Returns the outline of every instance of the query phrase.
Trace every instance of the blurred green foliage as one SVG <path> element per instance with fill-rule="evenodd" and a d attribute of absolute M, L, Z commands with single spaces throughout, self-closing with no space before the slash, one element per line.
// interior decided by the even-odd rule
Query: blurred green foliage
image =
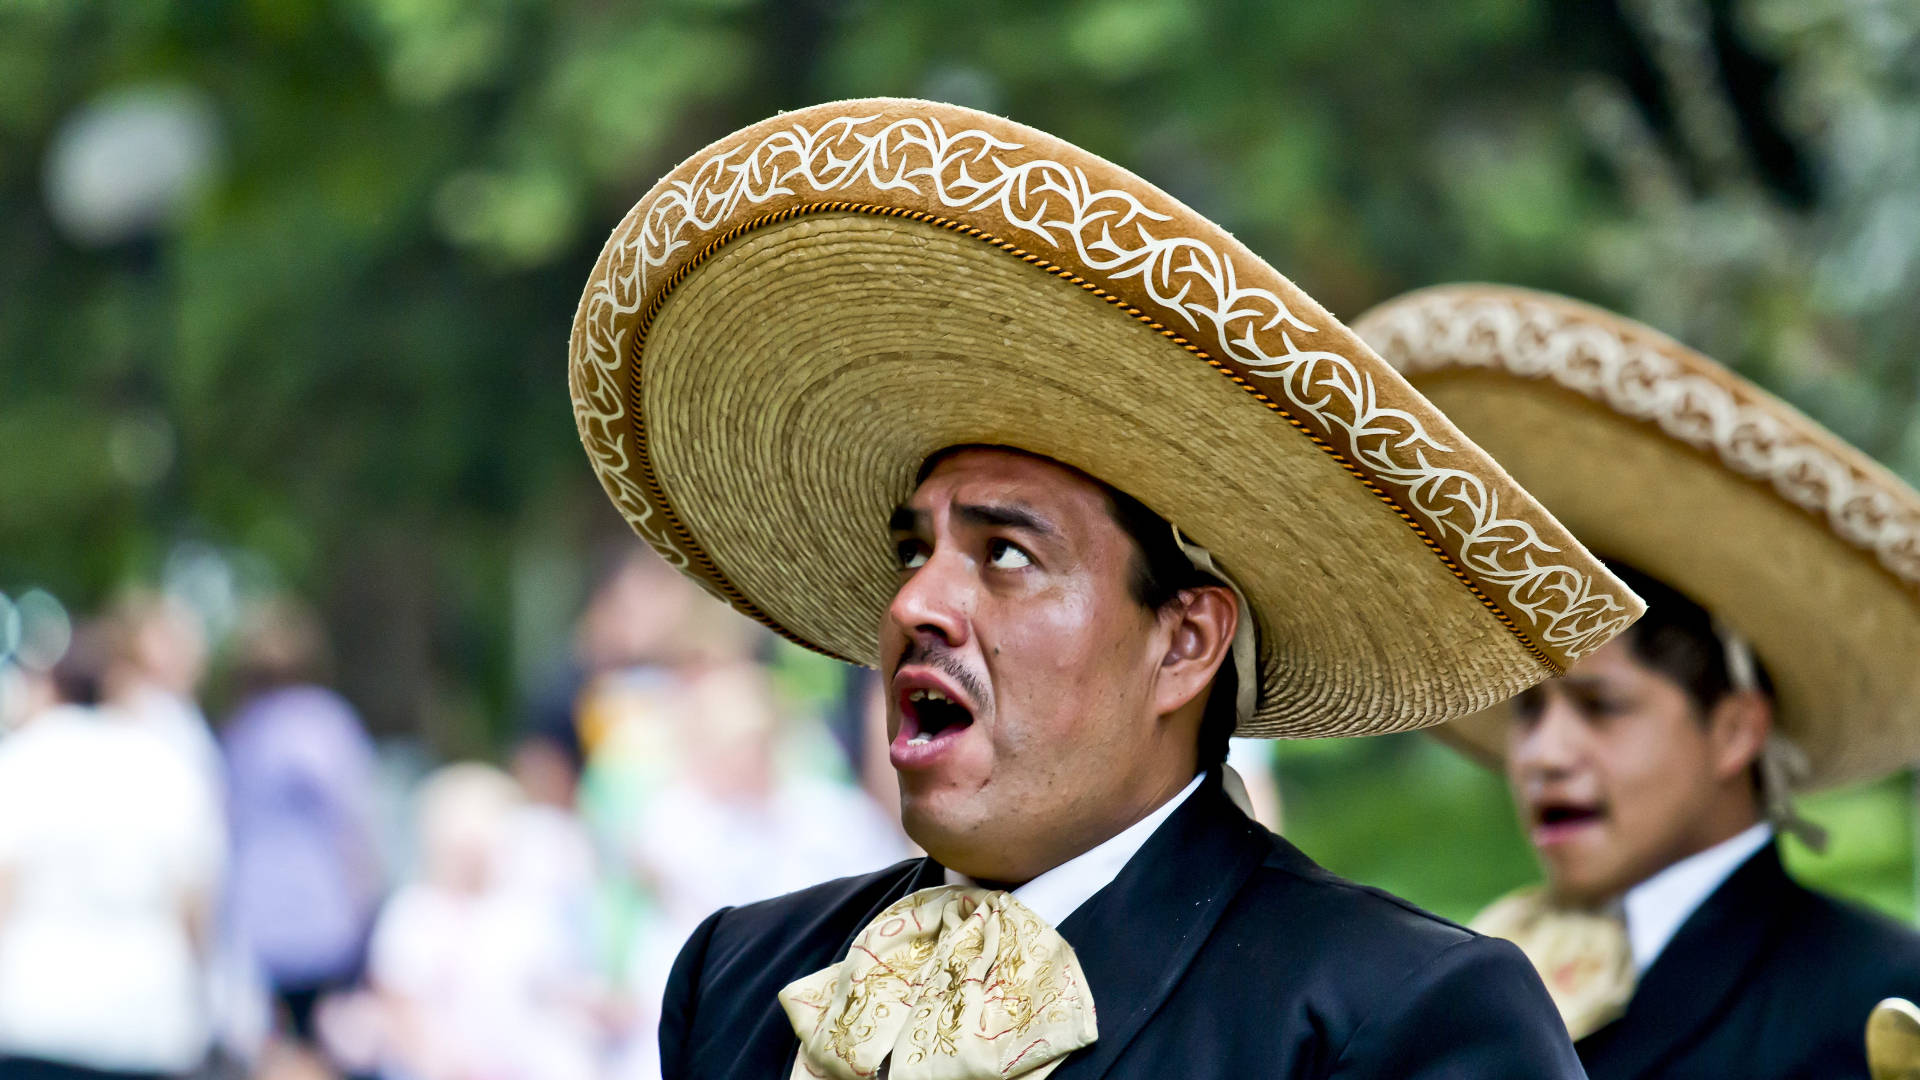
<path fill-rule="evenodd" d="M 227 554 L 240 574 L 299 588 L 325 608 L 345 687 L 380 729 L 422 731 L 445 750 L 497 742 L 521 685 L 565 651 L 566 619 L 593 552 L 622 533 L 576 448 L 563 387 L 565 342 L 580 286 L 607 230 L 658 175 L 709 139 L 778 110 L 852 94 L 917 94 L 997 110 L 1124 162 L 1227 226 L 1342 316 L 1421 283 L 1488 278 L 1562 290 L 1637 314 L 1763 381 L 1907 475 L 1920 477 L 1920 305 L 1912 302 L 1920 269 L 1920 7 L 1835 0 L 1385 1 L 1009 0 L 197 0 L 193 3 L 7 0 L 0 21 L 0 589 L 44 585 L 84 608 L 124 581 L 154 578 L 189 541 Z M 1423 740 L 1386 740 L 1353 747 L 1289 747 L 1282 756 L 1295 826 L 1311 852 L 1458 915 L 1531 873 L 1496 786 Z M 166 212 L 109 240 L 76 225 L 54 166 L 61 140 L 90 109 L 141 94 L 196 101 L 212 119 L 213 145 Z M 1828 862 L 1890 907 L 1908 905 L 1906 794 L 1888 786 L 1830 803 L 1843 843 Z M 1457 860 L 1402 840 L 1439 820 L 1484 860 Z"/>

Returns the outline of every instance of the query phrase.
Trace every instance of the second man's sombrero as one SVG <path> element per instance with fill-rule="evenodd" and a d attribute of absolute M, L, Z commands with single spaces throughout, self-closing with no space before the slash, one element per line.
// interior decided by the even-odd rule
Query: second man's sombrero
<path fill-rule="evenodd" d="M 1483 452 L 1337 320 L 1230 236 L 1142 179 L 1066 142 L 989 114 L 922 101 L 882 99 L 833 103 L 781 115 L 718 140 L 659 181 L 618 225 L 594 268 L 573 325 L 570 374 L 577 425 L 601 482 L 636 531 L 704 586 L 791 639 L 850 662 L 875 663 L 879 620 L 898 584 L 886 523 L 929 455 L 956 445 L 1004 445 L 1053 458 L 1129 492 L 1206 547 L 1249 598 L 1259 633 L 1259 696 L 1242 734 L 1300 736 L 1401 731 L 1477 711 L 1553 674 L 1618 631 L 1640 611 L 1638 600 Z"/>
<path fill-rule="evenodd" d="M 1422 290 L 1385 303 L 1359 318 L 1356 329 L 1599 554 L 1629 564 L 1680 591 L 1750 643 L 1775 682 L 1778 727 L 1809 759 L 1808 788 L 1876 776 L 1920 760 L 1920 493 L 1803 414 L 1722 366 L 1645 326 L 1586 304 L 1516 288 L 1464 284 Z M 1455 724 L 1453 735 L 1487 755 L 1499 755 L 1504 736 L 1497 714 Z"/>

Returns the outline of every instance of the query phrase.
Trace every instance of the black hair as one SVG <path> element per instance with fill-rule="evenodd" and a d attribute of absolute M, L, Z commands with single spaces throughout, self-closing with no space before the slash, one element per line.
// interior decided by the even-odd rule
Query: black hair
<path fill-rule="evenodd" d="M 1175 541 L 1172 525 L 1137 499 L 1095 477 L 1080 472 L 1107 495 L 1114 520 L 1135 545 L 1130 590 L 1138 603 L 1151 612 L 1160 613 L 1185 590 L 1225 584 L 1217 578 L 1197 569 Z M 1225 762 L 1231 737 L 1237 726 L 1237 694 L 1239 674 L 1230 658 L 1217 669 L 1204 709 L 1198 739 L 1198 764 L 1205 770 Z M 962 450 L 978 448 L 1012 450 L 1017 453 L 1029 453 L 1008 447 L 954 446 L 936 452 L 923 462 L 914 480 L 917 487 L 942 460 Z M 1240 612 L 1241 618 L 1252 618 L 1252 612 Z"/>
<path fill-rule="evenodd" d="M 1636 659 L 1676 683 L 1689 696 L 1703 722 L 1713 707 L 1734 688 L 1725 646 L 1710 612 L 1672 587 L 1635 568 L 1609 560 L 1607 566 L 1647 602 L 1647 613 L 1622 634 Z M 1756 687 L 1771 701 L 1774 693 L 1771 679 L 1756 655 L 1754 662 Z"/>
<path fill-rule="evenodd" d="M 1131 593 L 1149 611 L 1159 613 L 1185 590 L 1223 584 L 1217 577 L 1197 569 L 1175 541 L 1172 525 L 1131 495 L 1102 483 L 1111 503 L 1115 521 L 1136 545 Z M 1205 703 L 1198 740 L 1198 765 L 1209 769 L 1226 761 L 1230 739 L 1238 725 L 1237 696 L 1239 673 L 1230 658 L 1218 668 Z M 1253 618 L 1251 611 L 1242 611 L 1240 618 Z"/>

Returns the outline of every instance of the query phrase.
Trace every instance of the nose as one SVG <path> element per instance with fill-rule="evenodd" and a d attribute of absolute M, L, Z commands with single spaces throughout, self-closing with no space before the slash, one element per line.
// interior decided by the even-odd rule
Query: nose
<path fill-rule="evenodd" d="M 925 563 L 911 573 L 902 584 L 889 607 L 887 617 L 905 640 L 923 648 L 941 646 L 955 649 L 966 642 L 972 603 L 971 573 L 968 560 L 957 552 L 935 550 Z"/>
<path fill-rule="evenodd" d="M 1540 713 L 1529 723 L 1516 724 L 1510 737 L 1509 765 L 1516 779 L 1548 780 L 1564 777 L 1575 771 L 1581 760 L 1586 729 L 1578 709 L 1561 694 L 1549 693 Z"/>

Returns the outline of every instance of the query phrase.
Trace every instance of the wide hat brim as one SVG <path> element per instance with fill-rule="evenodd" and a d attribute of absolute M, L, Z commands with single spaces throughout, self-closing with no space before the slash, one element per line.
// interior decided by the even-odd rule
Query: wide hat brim
<path fill-rule="evenodd" d="M 1749 641 L 1775 683 L 1777 724 L 1808 756 L 1813 769 L 1801 786 L 1815 788 L 1879 776 L 1920 759 L 1920 493 L 1800 412 L 1726 368 L 1648 327 L 1595 307 L 1548 294 L 1501 286 L 1463 285 L 1425 289 L 1381 304 L 1358 319 L 1354 327 L 1594 550 L 1646 572 L 1696 601 Z M 1503 755 L 1505 709 L 1458 721 L 1439 733 L 1491 761 Z"/>
<path fill-rule="evenodd" d="M 899 582 L 886 522 L 930 454 L 960 444 L 1011 446 L 1065 463 L 1130 493 L 1207 547 L 1248 596 L 1259 636 L 1259 701 L 1243 735 L 1314 736 L 1410 730 L 1485 708 L 1553 674 L 1621 629 L 1641 610 L 1637 599 L 1487 456 L 1326 311 L 1221 230 L 1138 177 L 1044 133 L 977 111 L 916 100 L 839 101 L 782 115 L 723 138 L 690 158 L 645 195 L 613 233 L 589 279 L 572 332 L 570 377 L 579 432 L 602 483 L 630 524 L 670 561 L 737 608 L 795 641 L 852 663 L 876 664 L 879 622 Z"/>

